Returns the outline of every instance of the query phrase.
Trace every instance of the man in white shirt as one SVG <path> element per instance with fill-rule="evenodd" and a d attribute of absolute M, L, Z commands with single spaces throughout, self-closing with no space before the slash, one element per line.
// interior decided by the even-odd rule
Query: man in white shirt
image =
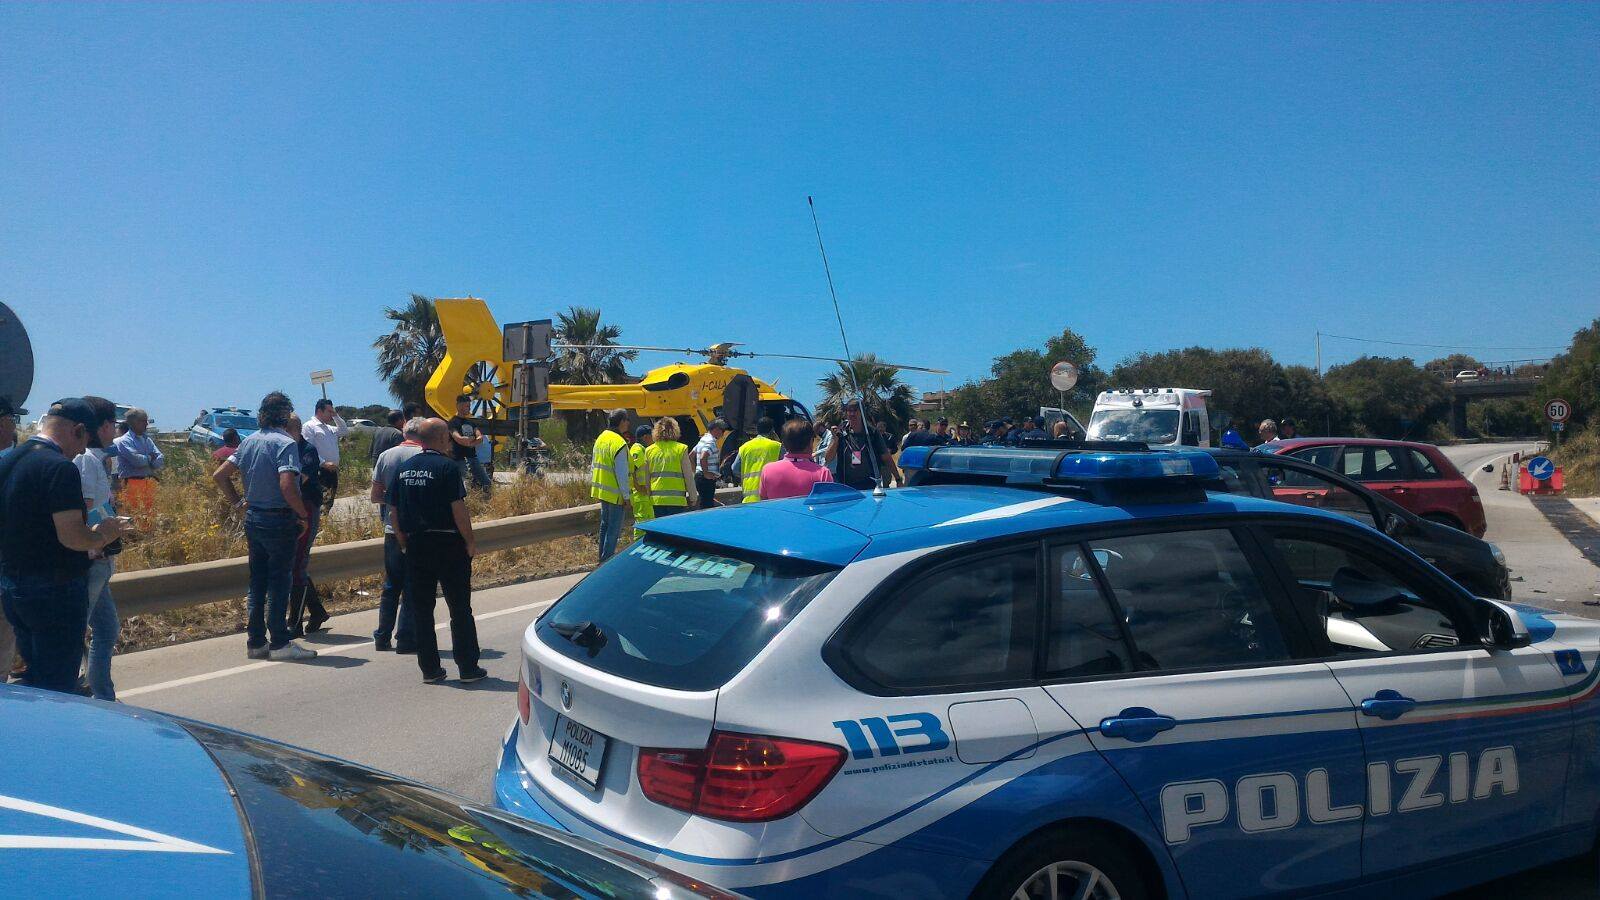
<path fill-rule="evenodd" d="M 302 425 L 303 436 L 316 448 L 322 467 L 321 479 L 325 489 L 323 507 L 331 511 L 337 493 L 340 456 L 339 441 L 348 434 L 348 428 L 344 420 L 337 414 L 333 402 L 326 397 L 316 401 L 313 421 Z"/>
<path fill-rule="evenodd" d="M 728 430 L 728 424 L 719 417 L 710 422 L 707 429 L 690 451 L 694 466 L 695 485 L 699 498 L 699 508 L 707 509 L 721 505 L 714 499 L 720 472 L 719 447 Z"/>

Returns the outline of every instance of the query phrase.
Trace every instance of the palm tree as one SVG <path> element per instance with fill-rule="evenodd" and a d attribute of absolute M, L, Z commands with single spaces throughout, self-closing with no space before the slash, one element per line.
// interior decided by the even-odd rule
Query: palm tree
<path fill-rule="evenodd" d="M 638 354 L 635 350 L 608 349 L 622 336 L 619 326 L 601 323 L 601 311 L 597 308 L 573 306 L 559 314 L 553 330 L 556 343 L 579 345 L 597 345 L 580 349 L 571 347 L 559 350 L 551 367 L 550 382 L 566 384 L 616 384 L 629 383 L 634 380 L 626 370 L 626 363 L 635 359 Z M 593 439 L 603 427 L 604 413 L 597 411 L 571 411 L 563 413 L 570 439 L 580 445 Z"/>
<path fill-rule="evenodd" d="M 401 404 L 416 402 L 426 406 L 425 389 L 427 381 L 445 355 L 446 346 L 434 304 L 430 298 L 413 293 L 408 304 L 400 308 L 386 307 L 383 314 L 393 325 L 393 329 L 372 344 L 377 353 L 376 374 L 387 382 L 390 393 Z"/>
<path fill-rule="evenodd" d="M 816 409 L 819 417 L 827 421 L 838 421 L 845 403 L 854 403 L 855 385 L 859 386 L 864 397 L 868 415 L 874 423 L 882 420 L 894 434 L 902 431 L 913 414 L 914 395 L 911 387 L 901 380 L 896 367 L 881 362 L 874 353 L 857 354 L 852 364 L 838 363 L 838 370 L 819 380 L 818 384 L 825 396 Z"/>

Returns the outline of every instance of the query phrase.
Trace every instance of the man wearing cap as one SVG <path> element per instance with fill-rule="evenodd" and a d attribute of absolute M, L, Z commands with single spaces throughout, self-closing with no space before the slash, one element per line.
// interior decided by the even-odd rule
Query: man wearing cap
<path fill-rule="evenodd" d="M 972 436 L 970 424 L 966 421 L 962 421 L 957 425 L 955 437 L 953 444 L 960 446 L 970 446 L 976 443 Z"/>
<path fill-rule="evenodd" d="M 40 423 L 39 433 L 0 460 L 0 574 L 5 614 L 15 633 L 17 645 L 30 664 L 23 683 L 44 690 L 76 693 L 89 611 L 88 584 L 89 552 L 104 549 L 121 535 L 125 519 L 109 518 L 92 527 L 87 524 L 80 473 L 71 461 L 84 451 L 101 418 L 83 398 L 67 398 L 52 405 Z"/>
<path fill-rule="evenodd" d="M 13 406 L 9 398 L 0 395 L 0 460 L 4 459 L 16 443 L 17 419 L 26 414 L 26 410 Z M 8 619 L 0 611 L 0 684 L 6 683 L 11 673 L 16 659 L 15 635 Z M 0 609 L 3 609 L 4 580 L 0 577 Z M 0 569 L 3 569 L 3 555 L 0 555 Z"/>

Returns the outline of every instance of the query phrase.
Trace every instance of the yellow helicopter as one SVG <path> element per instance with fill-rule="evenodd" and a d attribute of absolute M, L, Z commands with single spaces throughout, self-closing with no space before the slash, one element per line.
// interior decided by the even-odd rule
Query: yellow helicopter
<path fill-rule="evenodd" d="M 812 419 L 804 405 L 778 391 L 775 385 L 727 363 L 734 358 L 765 357 L 844 363 L 844 359 L 822 356 L 752 352 L 738 349 L 738 343 L 724 342 L 705 348 L 675 348 L 639 345 L 589 345 L 554 343 L 553 349 L 631 350 L 705 356 L 704 363 L 675 363 L 650 370 L 637 382 L 628 384 L 548 385 L 549 411 L 598 411 L 622 409 L 633 411 L 636 421 L 675 416 L 690 441 L 716 418 L 725 418 L 735 434 L 752 432 L 757 418 L 765 416 L 779 424 L 797 416 Z M 447 351 L 426 385 L 426 399 L 435 412 L 446 418 L 454 415 L 456 397 L 464 393 L 471 397 L 471 413 L 490 434 L 513 434 L 519 407 L 511 401 L 515 369 L 523 363 L 503 359 L 502 331 L 482 299 L 470 298 L 434 300 Z M 900 369 L 943 374 L 944 370 L 896 364 Z"/>

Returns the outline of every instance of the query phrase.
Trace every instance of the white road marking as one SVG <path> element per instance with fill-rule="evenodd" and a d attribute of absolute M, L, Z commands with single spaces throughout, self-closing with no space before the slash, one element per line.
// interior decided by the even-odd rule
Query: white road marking
<path fill-rule="evenodd" d="M 54 836 L 48 835 L 0 834 L 0 849 L 59 849 L 190 853 L 232 855 L 227 851 L 87 814 L 12 797 L 0 795 L 0 808 L 7 808 L 26 813 L 83 825 L 131 837 L 139 840 Z"/>
<path fill-rule="evenodd" d="M 264 660 L 159 683 L 118 691 L 118 699 L 124 699 L 173 688 L 186 686 L 233 675 L 293 662 Z M 475 621 L 482 621 L 542 608 L 552 604 L 555 600 L 544 600 L 473 616 Z M 342 644 L 318 647 L 319 656 L 332 655 L 334 651 L 341 651 L 375 647 L 371 638 Z M 449 623 L 448 619 L 435 623 L 435 631 L 446 629 Z"/>

